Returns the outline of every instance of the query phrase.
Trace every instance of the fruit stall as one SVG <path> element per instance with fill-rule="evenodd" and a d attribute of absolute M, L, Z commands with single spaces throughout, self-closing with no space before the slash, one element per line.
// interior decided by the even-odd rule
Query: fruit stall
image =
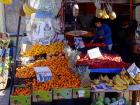
<path fill-rule="evenodd" d="M 58 105 L 62 104 L 67 105 L 77 105 L 82 101 L 81 105 L 89 104 L 96 105 L 115 105 L 113 104 L 120 105 L 129 105 L 132 100 L 131 92 L 139 90 L 140 78 L 140 73 L 133 74 L 134 71 L 139 69 L 135 64 L 131 64 L 123 62 L 120 56 L 116 54 L 112 53 L 102 53 L 102 56 L 95 59 L 91 59 L 89 55 L 80 53 L 76 50 L 72 50 L 68 44 L 64 42 L 54 42 L 53 44 L 47 45 L 35 44 L 30 46 L 26 51 L 21 53 L 21 59 L 22 63 L 16 68 L 16 73 L 14 79 L 14 83 L 10 97 L 10 101 L 11 105 L 19 104 L 24 105 L 40 105 L 44 104 L 53 105 Z M 117 93 L 117 95 L 113 97 L 109 97 L 105 96 L 105 93 Z M 26 58 L 27 60 L 22 60 Z"/>
<path fill-rule="evenodd" d="M 80 105 L 132 105 L 133 98 L 132 96 L 132 92 L 136 92 L 139 96 L 140 84 L 140 69 L 135 63 L 131 64 L 123 61 L 120 55 L 114 52 L 106 50 L 106 45 L 103 43 L 97 43 L 93 42 L 89 43 L 87 40 L 94 36 L 94 33 L 86 31 L 76 29 L 75 25 L 75 31 L 65 32 L 65 27 L 63 9 L 63 2 L 52 0 L 52 2 L 44 2 L 44 0 L 40 1 L 38 6 L 34 4 L 38 3 L 36 0 L 26 2 L 23 0 L 21 7 L 18 26 L 16 43 L 16 47 L 13 72 L 12 85 L 10 97 L 10 105 Z M 8 46 L 10 42 L 8 34 L 0 33 L 0 42 L 1 46 L 0 53 L 1 57 L 0 64 L 0 89 L 5 88 L 7 83 L 11 60 L 9 54 L 10 50 Z M 107 14 L 106 10 L 101 10 L 101 8 L 96 8 L 97 10 L 96 16 L 105 19 L 109 19 L 114 20 L 116 17 L 115 11 L 111 11 Z M 19 41 L 20 27 L 22 17 L 26 17 L 26 23 L 27 27 L 26 32 L 27 35 L 24 40 Z M 7 4 L 12 4 L 13 0 L 6 0 L 8 1 L 1 0 L 2 3 Z M 77 14 L 73 14 L 75 18 L 75 24 L 77 21 Z M 108 4 L 107 8 L 112 9 L 111 5 Z M 140 101 L 140 97 L 136 97 L 136 101 Z M 105 16 L 100 16 L 102 11 Z M 81 41 L 86 40 L 86 42 Z M 18 54 L 18 50 L 20 51 Z"/>

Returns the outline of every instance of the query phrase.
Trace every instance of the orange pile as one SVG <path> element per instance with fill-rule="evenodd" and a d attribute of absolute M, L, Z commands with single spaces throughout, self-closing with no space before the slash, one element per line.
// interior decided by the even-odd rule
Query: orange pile
<path fill-rule="evenodd" d="M 31 94 L 31 89 L 26 87 L 27 88 L 23 87 L 22 88 L 20 87 L 17 88 L 16 87 L 13 93 L 13 96 L 22 95 L 26 96 Z"/>
<path fill-rule="evenodd" d="M 36 75 L 34 70 L 32 68 L 28 67 L 20 67 L 16 69 L 16 73 L 15 77 L 18 78 L 28 78 L 35 77 L 35 75 Z"/>
<path fill-rule="evenodd" d="M 66 58 L 59 57 L 55 57 L 47 60 L 39 60 L 31 64 L 24 68 L 32 68 L 32 69 L 29 70 L 33 71 L 33 66 L 34 67 L 37 67 L 48 66 L 50 69 L 52 73 L 52 79 L 50 81 L 42 83 L 37 82 L 37 81 L 35 78 L 32 83 L 33 89 L 34 90 L 48 90 L 54 88 L 78 88 L 80 85 L 80 81 L 76 75 L 69 70 L 68 66 L 68 62 Z M 25 74 L 21 74 L 22 76 Z M 26 74 L 25 76 L 27 77 Z"/>
<path fill-rule="evenodd" d="M 64 48 L 64 43 L 60 42 L 55 42 L 57 43 L 53 43 L 48 46 L 46 45 L 47 46 L 38 44 L 33 45 L 31 49 L 26 52 L 22 52 L 24 53 L 21 55 L 26 56 L 34 56 L 44 54 L 53 53 L 58 52 L 62 52 Z"/>

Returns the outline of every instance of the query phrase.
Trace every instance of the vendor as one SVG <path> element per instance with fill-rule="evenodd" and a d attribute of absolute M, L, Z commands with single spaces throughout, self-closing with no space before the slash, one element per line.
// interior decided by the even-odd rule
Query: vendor
<path fill-rule="evenodd" d="M 92 42 L 96 42 L 94 41 L 98 40 L 102 41 L 105 45 L 106 43 L 108 50 L 112 50 L 112 39 L 111 35 L 112 37 L 112 32 L 110 27 L 106 24 L 103 24 L 101 19 L 96 19 L 95 22 L 96 30 L 96 34 L 93 39 Z"/>

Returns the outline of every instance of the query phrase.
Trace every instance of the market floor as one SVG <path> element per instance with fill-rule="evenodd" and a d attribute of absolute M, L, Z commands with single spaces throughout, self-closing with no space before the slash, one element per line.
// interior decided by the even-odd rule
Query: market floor
<path fill-rule="evenodd" d="M 9 100 L 10 92 L 10 88 L 8 88 L 5 90 L 0 91 L 0 105 L 9 105 Z"/>

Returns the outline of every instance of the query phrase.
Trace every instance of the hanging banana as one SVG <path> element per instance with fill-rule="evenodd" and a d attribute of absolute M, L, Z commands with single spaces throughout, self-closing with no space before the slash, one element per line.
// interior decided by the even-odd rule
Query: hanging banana
<path fill-rule="evenodd" d="M 6 5 L 9 5 L 13 3 L 13 0 L 0 0 L 0 2 Z"/>
<path fill-rule="evenodd" d="M 23 6 L 23 10 L 27 16 L 31 16 L 31 14 L 36 12 L 37 10 L 26 3 L 24 3 Z"/>

